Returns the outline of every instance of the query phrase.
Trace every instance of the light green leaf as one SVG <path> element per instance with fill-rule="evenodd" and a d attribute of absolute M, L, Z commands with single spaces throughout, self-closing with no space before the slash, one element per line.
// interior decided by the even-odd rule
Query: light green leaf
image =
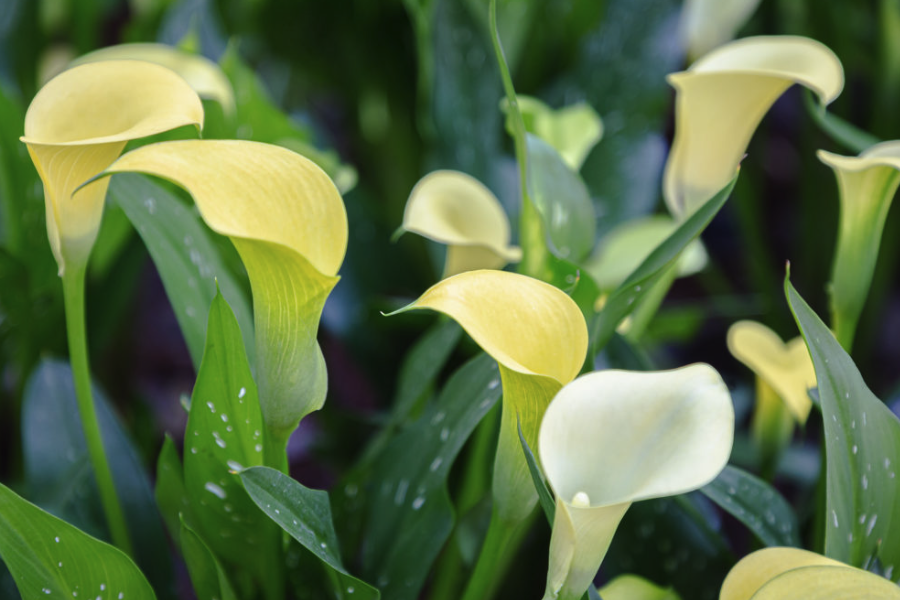
<path fill-rule="evenodd" d="M 202 539 L 190 528 L 182 517 L 179 538 L 183 557 L 187 566 L 196 595 L 199 599 L 238 600 L 234 592 L 226 573 L 219 562 Z"/>
<path fill-rule="evenodd" d="M 25 389 L 22 418 L 23 458 L 30 499 L 39 506 L 93 536 L 104 539 L 107 535 L 106 522 L 100 507 L 100 500 L 89 459 L 69 364 L 56 360 L 45 359 L 34 371 Z M 104 393 L 94 386 L 93 395 L 98 419 L 111 470 L 131 538 L 134 542 L 135 559 L 162 596 L 174 587 L 171 561 L 159 558 L 166 555 L 168 547 L 143 462 L 109 404 Z"/>
<path fill-rule="evenodd" d="M 276 588 L 281 585 L 280 540 L 276 527 L 258 510 L 233 473 L 249 467 L 263 464 L 263 427 L 257 392 L 244 351 L 236 319 L 222 296 L 217 294 L 210 309 L 206 348 L 193 392 L 190 412 L 185 433 L 184 480 L 195 523 L 190 523 L 215 554 L 231 568 L 240 567 L 253 574 L 259 584 Z"/>
<path fill-rule="evenodd" d="M 578 173 L 565 163 L 562 156 L 549 144 L 535 135 L 526 134 L 529 195 L 541 215 L 552 251 L 557 257 L 577 262 L 583 259 L 593 248 L 596 229 L 596 216 L 587 188 Z"/>
<path fill-rule="evenodd" d="M 377 589 L 348 573 L 341 563 L 339 545 L 334 529 L 328 495 L 325 491 L 309 489 L 279 471 L 266 467 L 254 467 L 241 472 L 240 476 L 246 490 L 257 506 L 285 531 L 314 555 L 329 569 L 333 571 L 336 597 L 340 600 L 359 598 L 364 600 L 381 598 Z"/>
<path fill-rule="evenodd" d="M 172 539 L 179 545 L 182 528 L 182 517 L 193 523 L 191 507 L 184 484 L 184 479 L 181 461 L 172 438 L 166 434 L 157 462 L 155 497 L 158 506 Z"/>
<path fill-rule="evenodd" d="M 650 254 L 610 296 L 591 324 L 591 342 L 594 354 L 606 345 L 620 323 L 636 308 L 642 298 L 659 282 L 664 281 L 667 270 L 675 265 L 682 253 L 704 230 L 728 199 L 736 181 L 735 178 L 684 221 L 666 240 L 654 249 Z"/>
<path fill-rule="evenodd" d="M 498 401 L 501 390 L 497 368 L 490 357 L 482 355 L 461 367 L 448 381 L 436 402 L 423 413 L 419 420 L 397 436 L 373 468 L 371 484 L 376 493 L 369 503 L 369 524 L 363 554 L 363 564 L 366 576 L 377 582 L 385 597 L 394 600 L 416 600 L 433 563 L 452 530 L 454 521 L 453 510 L 447 487 L 447 477 L 459 452 L 476 426 Z"/>
<path fill-rule="evenodd" d="M 900 490 L 896 473 L 900 460 L 900 421 L 867 387 L 854 363 L 827 328 L 785 278 L 785 295 L 809 350 L 815 367 L 823 418 L 827 468 L 826 493 L 825 556 L 865 569 L 877 558 L 886 571 L 891 568 L 889 579 L 900 581 L 900 545 L 893 541 L 900 518 Z"/>
<path fill-rule="evenodd" d="M 13 576 L 23 600 L 44 600 L 48 598 L 98 597 L 140 600 L 155 600 L 153 589 L 130 558 L 116 548 L 93 538 L 19 497 L 8 488 L 0 484 L 0 554 Z"/>
<path fill-rule="evenodd" d="M 713 481 L 699 490 L 723 509 L 734 516 L 750 529 L 758 539 L 768 546 L 800 546 L 799 531 L 796 516 L 793 510 L 780 493 L 764 481 L 735 467 L 727 466 Z"/>
<path fill-rule="evenodd" d="M 216 284 L 236 314 L 250 362 L 254 364 L 255 350 L 253 320 L 249 299 L 234 275 L 227 267 L 213 240 L 216 235 L 203 223 L 199 215 L 161 185 L 144 176 L 133 174 L 122 174 L 113 177 L 109 189 L 109 201 L 121 207 L 145 243 L 162 281 L 194 363 L 195 368 L 199 368 L 205 342 L 207 322 L 205 318 L 216 292 Z"/>
<path fill-rule="evenodd" d="M 882 141 L 868 132 L 858 128 L 845 120 L 829 112 L 817 102 L 812 91 L 806 90 L 804 94 L 804 103 L 808 113 L 819 128 L 835 142 L 842 145 L 848 150 L 859 153 Z"/>

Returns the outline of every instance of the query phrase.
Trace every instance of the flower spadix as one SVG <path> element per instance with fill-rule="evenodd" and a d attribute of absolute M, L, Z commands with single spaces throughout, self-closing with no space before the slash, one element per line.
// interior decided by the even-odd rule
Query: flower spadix
<path fill-rule="evenodd" d="M 189 140 L 149 145 L 127 153 L 105 171 L 109 174 L 132 171 L 163 177 L 185 188 L 192 195 L 204 220 L 214 231 L 231 238 L 247 270 L 253 293 L 257 359 L 257 375 L 264 421 L 279 443 L 284 443 L 302 417 L 323 405 L 327 388 L 326 366 L 315 336 L 325 300 L 338 279 L 337 272 L 343 260 L 348 240 L 348 226 L 343 200 L 329 177 L 310 160 L 278 146 L 246 141 L 215 141 Z"/>
<path fill-rule="evenodd" d="M 127 142 L 186 125 L 202 126 L 203 110 L 199 97 L 182 78 L 170 70 L 155 64 L 133 61 L 108 61 L 80 66 L 64 72 L 47 83 L 34 98 L 26 114 L 23 141 L 27 146 L 44 186 L 46 218 L 50 244 L 62 275 L 68 263 L 84 266 L 99 230 L 108 180 L 101 179 L 78 189 L 80 185 L 102 171 L 119 156 Z"/>
<path fill-rule="evenodd" d="M 536 503 L 537 497 L 518 437 L 517 420 L 529 445 L 536 444 L 539 424 L 552 397 L 577 375 L 585 359 L 588 339 L 586 323 L 576 304 L 558 288 L 527 276 L 499 271 L 481 270 L 463 273 L 441 281 L 429 289 L 407 309 L 431 309 L 448 315 L 458 322 L 481 348 L 498 362 L 503 388 L 501 427 L 494 469 L 493 489 L 495 514 L 507 522 L 518 523 L 528 516 Z"/>
<path fill-rule="evenodd" d="M 724 581 L 720 594 L 720 600 L 789 600 L 797 598 L 812 600 L 827 600 L 839 598 L 843 600 L 894 600 L 900 598 L 900 587 L 888 580 L 871 573 L 802 549 L 775 547 L 757 551 L 745 557 L 734 566 Z"/>
<path fill-rule="evenodd" d="M 501 268 L 508 263 L 520 261 L 522 253 L 520 248 L 510 245 L 510 224 L 501 204 L 491 191 L 476 179 L 464 173 L 448 170 L 431 172 L 421 179 L 413 189 L 407 202 L 401 230 L 412 232 L 448 246 L 444 272 L 444 278 L 470 270 Z"/>
<path fill-rule="evenodd" d="M 154 63 L 170 69 L 185 79 L 201 98 L 213 100 L 219 103 L 227 116 L 233 114 L 235 109 L 234 93 L 231 84 L 219 66 L 206 57 L 187 52 L 165 44 L 153 43 L 129 43 L 99 49 L 82 56 L 73 61 L 74 65 L 113 60 L 138 60 Z"/>
<path fill-rule="evenodd" d="M 581 376 L 563 388 L 552 401 L 541 424 L 538 449 L 545 474 L 556 496 L 556 509 L 550 548 L 550 559 L 545 600 L 580 598 L 594 577 L 606 553 L 620 520 L 634 501 L 686 493 L 708 483 L 725 467 L 732 447 L 734 420 L 731 398 L 719 374 L 708 365 L 697 364 L 670 371 L 655 372 L 601 371 Z"/>
<path fill-rule="evenodd" d="M 885 221 L 900 180 L 900 141 L 891 141 L 872 146 L 857 157 L 842 156 L 823 151 L 818 152 L 819 159 L 833 169 L 837 178 L 840 195 L 840 221 L 837 247 L 833 264 L 831 288 L 831 300 L 834 332 L 839 342 L 849 352 L 851 348 L 857 324 L 866 299 L 873 275 Z"/>
<path fill-rule="evenodd" d="M 843 88 L 843 71 L 839 61 L 832 51 L 820 43 L 807 38 L 790 36 L 748 37 L 720 47 L 697 61 L 686 71 L 668 75 L 668 81 L 676 90 L 676 122 L 674 139 L 664 173 L 664 197 L 671 213 L 677 218 L 685 219 L 732 179 L 756 127 L 778 97 L 795 83 L 806 86 L 818 95 L 823 104 L 831 103 Z"/>
<path fill-rule="evenodd" d="M 816 379 L 814 367 L 802 337 L 798 337 L 786 343 L 771 329 L 760 323 L 752 321 L 739 321 L 731 326 L 727 335 L 727 343 L 729 350 L 733 356 L 753 371 L 757 378 L 758 386 L 765 385 L 772 389 L 785 404 L 796 421 L 801 424 L 805 423 L 812 406 L 808 393 L 809 389 L 816 387 Z"/>

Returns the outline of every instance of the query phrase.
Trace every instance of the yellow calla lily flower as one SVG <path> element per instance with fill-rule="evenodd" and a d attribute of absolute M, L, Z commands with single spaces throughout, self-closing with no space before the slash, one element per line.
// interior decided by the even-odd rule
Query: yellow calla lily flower
<path fill-rule="evenodd" d="M 217 64 L 203 56 L 190 53 L 168 45 L 156 43 L 129 43 L 99 49 L 82 56 L 73 61 L 73 66 L 95 62 L 114 60 L 138 60 L 154 63 L 170 69 L 187 81 L 200 97 L 218 102 L 226 115 L 234 115 L 235 107 L 234 92 L 228 79 Z"/>
<path fill-rule="evenodd" d="M 183 79 L 170 70 L 151 63 L 131 61 L 107 61 L 73 68 L 52 79 L 38 93 L 27 110 L 22 140 L 27 146 L 44 186 L 47 228 L 52 250 L 62 276 L 68 262 L 82 267 L 86 262 L 99 230 L 108 180 L 94 181 L 80 189 L 78 187 L 102 171 L 119 156 L 127 142 L 186 125 L 203 126 L 203 109 L 200 99 Z"/>
<path fill-rule="evenodd" d="M 569 168 L 578 173 L 591 150 L 600 140 L 603 134 L 603 123 L 596 111 L 588 103 L 580 102 L 557 109 L 553 109 L 539 99 L 523 95 L 516 95 L 517 101 L 527 131 L 539 137 L 557 150 Z M 501 107 L 510 119 L 507 99 L 502 99 Z M 512 127 L 507 122 L 507 129 L 512 131 Z"/>
<path fill-rule="evenodd" d="M 402 230 L 415 233 L 448 246 L 443 278 L 449 277 L 466 271 L 481 269 L 500 269 L 508 263 L 521 260 L 522 253 L 520 248 L 510 245 L 510 226 L 508 218 L 499 201 L 490 190 L 476 179 L 464 173 L 448 170 L 434 171 L 422 178 L 413 189 L 407 202 L 403 219 Z"/>
<path fill-rule="evenodd" d="M 601 588 L 598 592 L 604 600 L 680 600 L 679 595 L 670 588 L 662 588 L 643 578 L 633 575 L 620 575 Z"/>
<path fill-rule="evenodd" d="M 494 508 L 499 517 L 508 523 L 519 523 L 529 515 L 537 502 L 537 496 L 518 437 L 517 420 L 529 445 L 536 443 L 539 424 L 548 404 L 555 394 L 578 374 L 586 355 L 588 339 L 587 327 L 581 312 L 571 298 L 557 288 L 528 276 L 500 271 L 481 270 L 463 273 L 438 282 L 406 309 L 431 309 L 448 315 L 459 323 L 482 349 L 498 362 L 503 389 L 501 426 L 493 478 Z"/>
<path fill-rule="evenodd" d="M 734 566 L 724 581 L 720 594 L 720 600 L 790 600 L 798 598 L 813 600 L 895 600 L 900 598 L 900 588 L 889 580 L 809 551 L 793 548 L 774 547 L 757 551 L 745 557 Z"/>
<path fill-rule="evenodd" d="M 727 345 L 732 355 L 754 372 L 759 381 L 770 387 L 784 402 L 797 422 L 801 424 L 805 424 L 812 406 L 807 390 L 817 386 L 814 367 L 802 337 L 798 337 L 785 344 L 776 333 L 761 323 L 750 321 L 739 321 L 731 326 L 727 334 Z"/>
<path fill-rule="evenodd" d="M 676 90 L 676 120 L 675 135 L 664 173 L 664 197 L 672 216 L 684 220 L 733 178 L 753 133 L 763 117 L 777 98 L 793 84 L 800 83 L 815 92 L 824 105 L 833 101 L 844 87 L 843 71 L 839 60 L 829 48 L 811 39 L 791 36 L 763 36 L 747 38 L 722 46 L 697 61 L 686 71 L 668 75 L 668 81 Z"/>
<path fill-rule="evenodd" d="M 845 350 L 850 351 L 859 317 L 864 306 L 874 271 L 885 221 L 900 180 L 900 141 L 891 141 L 878 144 L 866 150 L 857 157 L 842 156 L 823 151 L 818 152 L 819 159 L 833 169 L 837 178 L 840 194 L 840 221 L 838 241 L 832 271 L 831 298 L 834 334 Z"/>
<path fill-rule="evenodd" d="M 695 59 L 709 52 L 715 48 L 733 39 L 738 30 L 751 18 L 761 0 L 685 0 L 682 11 L 680 26 L 689 59 Z"/>
<path fill-rule="evenodd" d="M 269 435 L 270 450 L 281 457 L 289 435 L 305 415 L 322 407 L 327 389 L 326 365 L 315 336 L 325 300 L 339 278 L 337 273 L 346 252 L 348 236 L 347 218 L 342 198 L 329 177 L 310 160 L 279 146 L 247 141 L 192 140 L 152 144 L 122 155 L 105 173 L 140 172 L 168 179 L 185 188 L 192 195 L 204 220 L 215 232 L 230 237 L 248 270 L 253 295 L 260 403 Z M 276 458 L 267 454 L 268 465 Z"/>
<path fill-rule="evenodd" d="M 731 397 L 719 374 L 709 365 L 697 364 L 670 371 L 654 372 L 602 371 L 586 374 L 561 389 L 547 409 L 539 433 L 539 453 L 546 477 L 557 498 L 550 548 L 550 563 L 544 600 L 574 600 L 582 597 L 600 566 L 622 517 L 633 502 L 684 493 L 701 487 L 716 477 L 727 463 L 733 441 L 734 415 Z"/>

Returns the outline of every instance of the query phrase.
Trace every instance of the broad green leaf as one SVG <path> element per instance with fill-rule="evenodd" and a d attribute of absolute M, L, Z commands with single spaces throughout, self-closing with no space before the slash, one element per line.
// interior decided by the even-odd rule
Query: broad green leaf
<path fill-rule="evenodd" d="M 830 284 L 832 323 L 836 338 L 847 351 L 851 351 L 857 323 L 865 305 L 875 268 L 885 222 L 895 193 L 900 183 L 900 142 L 891 141 L 875 145 L 865 150 L 857 157 L 842 156 L 819 150 L 818 158 L 834 170 L 838 182 L 840 198 L 840 219 L 838 239 L 834 257 Z"/>
<path fill-rule="evenodd" d="M 546 477 L 557 498 L 550 548 L 550 561 L 544 600 L 580 598 L 596 575 L 621 519 L 633 502 L 680 494 L 699 488 L 715 478 L 727 463 L 733 442 L 734 416 L 731 397 L 719 374 L 710 365 L 696 364 L 674 370 L 654 372 L 602 371 L 586 374 L 563 387 L 548 407 L 540 428 L 539 452 Z"/>
<path fill-rule="evenodd" d="M 529 196 L 540 213 L 551 249 L 557 257 L 577 262 L 586 257 L 593 247 L 596 228 L 596 216 L 587 188 L 578 173 L 565 163 L 558 151 L 539 137 L 526 133 Z"/>
<path fill-rule="evenodd" d="M 42 362 L 32 374 L 25 391 L 22 410 L 22 435 L 25 476 L 30 499 L 42 508 L 95 537 L 105 538 L 107 534 L 105 519 L 100 509 L 100 501 L 88 455 L 69 363 L 49 359 Z M 135 551 L 135 559 L 162 596 L 170 595 L 173 584 L 172 564 L 167 556 L 168 545 L 143 462 L 102 392 L 95 387 L 93 393 L 95 407 L 112 474 Z"/>
<path fill-rule="evenodd" d="M 192 508 L 192 526 L 216 556 L 231 568 L 240 567 L 253 574 L 259 584 L 275 589 L 282 585 L 278 531 L 251 500 L 233 473 L 246 468 L 263 464 L 264 446 L 262 418 L 256 389 L 244 351 L 236 319 L 222 296 L 217 293 L 210 308 L 206 347 L 193 392 L 191 406 L 185 433 L 184 478 L 186 492 Z"/>
<path fill-rule="evenodd" d="M 500 517 L 515 524 L 527 517 L 538 501 L 516 433 L 517 418 L 530 445 L 536 443 L 538 426 L 548 404 L 559 389 L 575 377 L 583 365 L 587 346 L 586 326 L 577 305 L 559 289 L 530 277 L 512 273 L 485 270 L 468 272 L 446 279 L 431 287 L 416 301 L 402 310 L 429 309 L 449 315 L 499 364 L 504 393 L 503 413 L 493 478 L 494 509 Z"/>
<path fill-rule="evenodd" d="M 827 468 L 826 493 L 825 555 L 851 565 L 866 568 L 877 558 L 894 581 L 900 580 L 900 544 L 889 543 L 900 520 L 900 490 L 896 473 L 900 460 L 900 421 L 867 387 L 854 363 L 827 328 L 785 278 L 785 295 L 807 345 L 815 368 L 823 418 Z"/>
<path fill-rule="evenodd" d="M 195 592 L 199 599 L 238 600 L 228 579 L 226 572 L 206 544 L 186 523 L 183 517 L 180 522 L 180 531 L 179 538 L 181 551 L 188 569 Z"/>
<path fill-rule="evenodd" d="M 182 517 L 189 522 L 194 521 L 190 504 L 184 482 L 183 468 L 174 441 L 167 433 L 157 461 L 156 480 L 154 495 L 161 514 L 172 539 L 180 546 L 180 537 L 182 529 Z"/>
<path fill-rule="evenodd" d="M 699 490 L 727 512 L 734 516 L 750 529 L 758 539 L 768 546 L 800 546 L 799 531 L 796 515 L 791 507 L 778 491 L 762 480 L 735 467 L 726 466 L 716 479 Z"/>
<path fill-rule="evenodd" d="M 280 145 L 307 157 L 324 170 L 342 193 L 346 193 L 356 185 L 357 175 L 352 166 L 342 164 L 336 152 L 319 150 L 313 144 L 313 133 L 280 110 L 272 101 L 255 71 L 241 60 L 235 44 L 230 44 L 220 61 L 220 65 L 234 89 L 236 104 L 236 115 L 232 120 L 210 119 L 203 135 L 208 139 L 243 139 Z"/>
<path fill-rule="evenodd" d="M 741 560 L 730 572 L 723 583 L 720 600 L 777 600 L 788 598 L 801 598 L 813 600 L 894 600 L 900 597 L 900 588 L 883 578 L 809 551 L 793 548 L 767 548 L 750 554 Z"/>
<path fill-rule="evenodd" d="M 231 238 L 247 269 L 253 293 L 258 377 L 263 415 L 269 434 L 267 442 L 283 451 L 289 436 L 303 417 L 324 405 L 327 386 L 326 366 L 316 336 L 325 300 L 338 280 L 337 274 L 346 253 L 348 230 L 346 212 L 341 196 L 328 176 L 308 159 L 278 146 L 245 141 L 189 140 L 143 146 L 119 158 L 104 174 L 137 171 L 169 179 L 190 191 L 206 223 L 216 232 Z"/>
<path fill-rule="evenodd" d="M 0 555 L 13 575 L 23 600 L 43 600 L 47 598 L 99 597 L 104 598 L 127 598 L 137 600 L 155 600 L 153 589 L 133 562 L 121 551 L 86 534 L 19 497 L 5 486 L 0 485 Z"/>
<path fill-rule="evenodd" d="M 733 179 L 713 196 L 699 209 L 684 221 L 675 231 L 650 253 L 647 257 L 616 290 L 611 293 L 602 309 L 596 316 L 591 324 L 591 344 L 594 354 L 605 346 L 621 322 L 639 305 L 641 300 L 655 285 L 664 280 L 668 269 L 674 266 L 683 252 L 704 230 L 728 199 L 737 179 Z"/>
<path fill-rule="evenodd" d="M 415 233 L 448 246 L 443 278 L 470 270 L 503 268 L 508 262 L 517 262 L 521 257 L 521 249 L 510 245 L 510 227 L 508 218 L 499 201 L 489 189 L 476 179 L 462 172 L 442 170 L 430 173 L 421 179 L 412 190 L 405 209 L 401 230 Z"/>
<path fill-rule="evenodd" d="M 377 600 L 381 595 L 376 588 L 349 574 L 342 564 L 338 542 L 334 529 L 328 495 L 325 491 L 309 489 L 279 471 L 266 467 L 254 467 L 241 472 L 240 476 L 246 490 L 257 506 L 286 532 L 319 559 L 325 567 L 334 572 L 336 584 L 335 595 L 339 600 L 356 598 Z"/>
<path fill-rule="evenodd" d="M 64 72 L 46 84 L 35 97 L 26 113 L 23 138 L 44 184 L 46 219 L 50 244 L 62 275 L 67 261 L 85 265 L 98 231 L 109 180 L 94 181 L 83 188 L 78 187 L 105 169 L 117 158 L 128 141 L 187 125 L 202 126 L 203 108 L 199 98 L 183 79 L 170 70 L 155 64 L 132 61 L 109 61 L 79 66 Z"/>
<path fill-rule="evenodd" d="M 675 133 L 664 176 L 664 194 L 666 203 L 673 216 L 683 221 L 705 204 L 707 199 L 733 179 L 755 129 L 776 99 L 796 82 L 815 91 L 823 105 L 830 103 L 838 96 L 844 85 L 843 69 L 836 55 L 821 43 L 808 38 L 789 36 L 761 36 L 741 39 L 718 48 L 691 65 L 687 71 L 671 74 L 667 79 L 676 90 L 676 114 Z"/>
<path fill-rule="evenodd" d="M 525 128 L 527 132 L 536 136 L 554 148 L 567 166 L 576 173 L 580 170 L 585 159 L 596 143 L 600 140 L 603 130 L 602 122 L 594 109 L 584 101 L 555 110 L 536 98 L 519 94 L 517 97 Z M 504 100 L 501 104 L 501 109 L 508 113 L 508 102 Z M 511 133 L 514 126 L 507 120 L 507 129 Z"/>
<path fill-rule="evenodd" d="M 235 110 L 234 94 L 229 81 L 218 65 L 203 56 L 189 53 L 177 48 L 165 44 L 151 43 L 130 43 L 102 48 L 81 56 L 73 62 L 73 66 L 94 62 L 114 60 L 134 60 L 150 62 L 169 68 L 183 78 L 201 98 L 214 100 L 221 105 L 226 115 L 232 116 Z"/>
<path fill-rule="evenodd" d="M 670 588 L 662 588 L 641 577 L 630 575 L 620 575 L 598 590 L 604 600 L 680 600 L 679 596 Z"/>
<path fill-rule="evenodd" d="M 447 486 L 447 478 L 459 452 L 477 425 L 496 403 L 500 396 L 500 380 L 495 363 L 483 354 L 457 370 L 444 387 L 437 401 L 424 412 L 417 422 L 398 435 L 373 467 L 370 483 L 374 492 L 368 507 L 368 528 L 362 557 L 365 575 L 377 584 L 385 597 L 394 600 L 416 600 L 434 561 L 452 531 L 454 522 L 453 508 Z"/>
<path fill-rule="evenodd" d="M 823 106 L 816 102 L 813 92 L 807 90 L 804 96 L 804 103 L 808 113 L 821 130 L 825 133 L 834 141 L 852 152 L 861 153 L 870 147 L 883 141 L 865 131 L 858 128 L 832 113 L 827 112 Z"/>
<path fill-rule="evenodd" d="M 192 358 L 195 368 L 199 368 L 206 336 L 206 315 L 218 288 L 235 312 L 251 364 L 255 363 L 255 349 L 252 313 L 249 301 L 241 286 L 224 262 L 213 241 L 215 234 L 208 229 L 198 215 L 162 186 L 146 177 L 133 174 L 122 174 L 112 178 L 109 193 L 110 201 L 121 207 L 142 238 L 159 273 Z"/>

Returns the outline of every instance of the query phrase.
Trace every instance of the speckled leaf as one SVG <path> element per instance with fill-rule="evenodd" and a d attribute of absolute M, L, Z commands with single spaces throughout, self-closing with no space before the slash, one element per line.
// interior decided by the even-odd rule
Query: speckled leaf
<path fill-rule="evenodd" d="M 196 368 L 198 368 L 203 354 L 207 323 L 205 317 L 216 291 L 216 284 L 236 314 L 251 364 L 253 360 L 255 346 L 252 316 L 249 299 L 223 260 L 213 241 L 215 234 L 206 227 L 199 215 L 162 186 L 142 175 L 132 174 L 121 174 L 113 177 L 109 190 L 109 200 L 123 209 L 143 240 L 160 275 Z"/>
<path fill-rule="evenodd" d="M 238 600 L 223 568 L 206 544 L 186 523 L 183 517 L 180 522 L 180 545 L 185 562 L 187 566 L 196 595 L 201 600 Z"/>
<path fill-rule="evenodd" d="M 108 599 L 155 600 L 153 589 L 130 558 L 114 547 L 95 539 L 19 497 L 8 488 L 0 484 L 0 554 L 13 575 L 23 600 L 42 600 L 52 598 L 93 597 Z"/>
<path fill-rule="evenodd" d="M 900 581 L 900 544 L 896 543 L 897 527 L 900 522 L 900 488 L 896 474 L 900 459 L 900 420 L 868 389 L 852 359 L 841 347 L 830 331 L 785 278 L 785 293 L 792 311 L 808 347 L 815 367 L 824 425 L 827 470 L 826 493 L 825 556 L 865 569 L 871 567 L 876 557 L 890 580 Z"/>
<path fill-rule="evenodd" d="M 244 567 L 262 584 L 280 585 L 278 546 L 280 539 L 277 529 L 254 504 L 233 472 L 263 464 L 262 416 L 256 389 L 244 351 L 237 321 L 221 294 L 216 294 L 210 309 L 206 346 L 192 397 L 191 408 L 185 433 L 184 478 L 187 493 L 196 522 L 191 524 L 211 549 L 226 565 Z"/>
<path fill-rule="evenodd" d="M 157 461 L 156 482 L 154 493 L 156 501 L 169 533 L 176 544 L 180 544 L 181 524 L 182 517 L 191 522 L 191 509 L 184 483 L 183 468 L 175 445 L 171 437 L 167 433 Z"/>
<path fill-rule="evenodd" d="M 255 467 L 241 472 L 241 478 L 245 488 L 257 506 L 285 531 L 308 550 L 333 572 L 336 583 L 334 590 L 337 600 L 377 600 L 381 596 L 377 589 L 348 573 L 341 563 L 339 546 L 333 523 L 330 504 L 327 492 L 307 488 L 279 471 L 266 467 Z"/>
<path fill-rule="evenodd" d="M 430 568 L 453 528 L 453 511 L 447 487 L 447 477 L 458 453 L 478 423 L 497 402 L 501 393 L 499 373 L 495 363 L 489 356 L 483 355 L 466 363 L 448 381 L 436 403 L 428 408 L 417 422 L 397 436 L 372 469 L 371 485 L 374 493 L 369 506 L 369 523 L 363 555 L 364 575 L 377 583 L 385 598 L 393 600 L 412 600 L 417 598 Z"/>
<path fill-rule="evenodd" d="M 736 181 L 736 177 L 679 226 L 663 243 L 656 247 L 634 272 L 611 294 L 601 310 L 591 324 L 591 343 L 594 353 L 600 350 L 606 345 L 620 323 L 640 304 L 640 300 L 659 282 L 665 283 L 665 275 L 668 269 L 673 266 L 685 248 L 699 236 L 727 201 Z"/>
<path fill-rule="evenodd" d="M 799 534 L 796 516 L 793 510 L 780 493 L 764 481 L 740 469 L 727 465 L 714 481 L 700 489 L 702 493 L 749 528 L 759 540 L 768 546 L 800 546 Z"/>
<path fill-rule="evenodd" d="M 34 372 L 25 390 L 22 419 L 23 457 L 29 500 L 94 537 L 107 538 L 107 530 L 85 443 L 69 364 L 56 360 L 44 360 Z M 172 565 L 168 559 L 159 559 L 167 554 L 168 546 L 143 463 L 124 430 L 116 418 L 104 393 L 95 387 L 93 393 L 97 414 L 113 476 L 136 552 L 135 558 L 162 597 L 173 589 Z"/>

